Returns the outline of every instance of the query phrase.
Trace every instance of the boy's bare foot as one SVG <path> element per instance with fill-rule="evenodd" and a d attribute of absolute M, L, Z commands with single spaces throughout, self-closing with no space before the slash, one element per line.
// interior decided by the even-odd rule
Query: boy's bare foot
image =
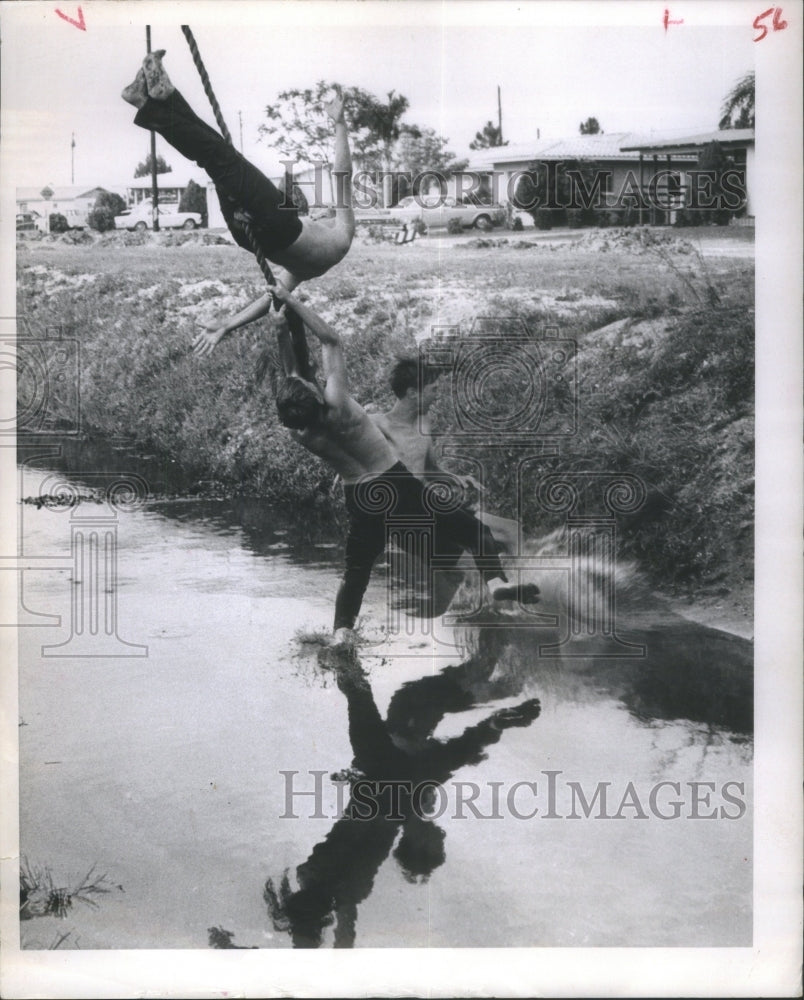
<path fill-rule="evenodd" d="M 148 95 L 157 100 L 166 100 L 175 90 L 162 64 L 162 60 L 166 50 L 158 50 L 147 55 L 143 61 L 143 67 L 147 88 Z"/>
<path fill-rule="evenodd" d="M 354 647 L 357 641 L 357 636 L 353 629 L 342 627 L 335 630 L 332 643 L 333 646 L 347 646 Z"/>
<path fill-rule="evenodd" d="M 146 102 L 148 97 L 145 76 L 142 68 L 140 68 L 133 82 L 122 91 L 121 96 L 127 102 L 139 109 L 143 107 Z"/>
<path fill-rule="evenodd" d="M 336 123 L 344 121 L 344 100 L 341 94 L 335 94 L 337 95 L 323 106 L 326 113 L 334 123 Z"/>

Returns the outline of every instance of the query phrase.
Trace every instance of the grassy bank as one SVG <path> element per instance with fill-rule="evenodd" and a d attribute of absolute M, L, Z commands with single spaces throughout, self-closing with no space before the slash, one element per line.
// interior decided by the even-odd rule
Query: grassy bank
<path fill-rule="evenodd" d="M 521 318 L 535 337 L 549 327 L 578 346 L 578 432 L 561 440 L 560 457 L 544 466 L 554 470 L 631 472 L 646 482 L 648 502 L 620 525 L 620 541 L 656 579 L 666 582 L 715 582 L 736 571 L 750 576 L 753 466 L 753 267 L 746 257 L 703 255 L 676 235 L 646 231 L 590 232 L 571 242 L 509 233 L 492 239 L 424 240 L 405 247 L 357 241 L 343 264 L 307 288 L 305 297 L 344 334 L 353 394 L 364 404 L 391 405 L 384 377 L 394 354 L 413 351 L 416 339 L 438 327 L 466 334 L 477 316 L 505 319 L 496 328 L 504 340 L 512 318 Z M 168 454 L 205 479 L 215 478 L 237 489 L 298 505 L 329 506 L 332 476 L 322 464 L 299 450 L 277 422 L 269 388 L 255 385 L 253 368 L 272 327 L 268 319 L 228 339 L 208 359 L 198 360 L 188 350 L 199 320 L 235 310 L 263 292 L 259 271 L 248 255 L 233 247 L 185 243 L 128 245 L 111 240 L 94 244 L 38 243 L 20 249 L 18 315 L 30 336 L 41 337 L 56 327 L 81 345 L 81 410 L 84 429 L 106 435 L 126 435 L 143 449 Z M 512 512 L 515 451 L 498 450 L 489 489 L 489 507 Z M 522 512 L 527 530 L 540 531 L 555 527 L 527 488 Z M 442 430 L 455 430 L 446 392 L 436 411 Z M 516 385 L 500 385 L 501 395 L 516 393 Z M 59 408 L 56 388 L 47 405 Z"/>

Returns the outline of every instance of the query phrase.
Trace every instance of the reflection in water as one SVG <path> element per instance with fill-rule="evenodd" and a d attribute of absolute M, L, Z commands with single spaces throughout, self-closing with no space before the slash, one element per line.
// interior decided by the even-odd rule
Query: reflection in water
<path fill-rule="evenodd" d="M 485 626 L 472 633 L 476 650 L 465 662 L 401 686 L 391 699 L 386 719 L 382 719 L 357 656 L 351 651 L 324 651 L 348 704 L 349 732 L 355 767 L 367 780 L 352 777 L 350 798 L 343 815 L 296 871 L 297 890 L 293 891 L 287 871 L 277 885 L 269 877 L 263 893 L 274 929 L 290 932 L 294 947 L 320 947 L 324 928 L 334 924 L 334 947 L 350 947 L 354 945 L 358 904 L 370 895 L 378 869 L 391 852 L 407 881 L 423 881 L 445 861 L 445 831 L 426 818 L 434 796 L 416 800 L 416 786 L 445 783 L 459 768 L 483 761 L 486 748 L 499 741 L 506 727 L 529 725 L 540 713 L 540 700 L 532 697 L 513 708 L 499 710 L 445 742 L 432 735 L 445 715 L 469 710 L 480 704 L 538 687 L 542 699 L 579 701 L 615 698 L 642 725 L 654 726 L 670 719 L 704 724 L 706 741 L 739 741 L 752 731 L 752 643 L 693 623 L 670 620 L 663 626 L 623 631 L 629 640 L 647 645 L 646 659 L 590 659 L 557 661 L 538 658 L 538 643 L 552 640 L 543 632 L 508 628 L 490 613 Z"/>
<path fill-rule="evenodd" d="M 354 755 L 353 766 L 366 778 L 352 778 L 351 795 L 341 818 L 295 872 L 299 888 L 293 892 L 286 872 L 278 887 L 268 878 L 263 894 L 275 929 L 289 932 L 295 947 L 319 947 L 324 927 L 334 924 L 334 947 L 353 947 L 358 904 L 370 895 L 376 874 L 401 832 L 393 854 L 407 881 L 423 881 L 445 860 L 444 831 L 425 817 L 432 811 L 434 787 L 446 781 L 458 768 L 483 761 L 485 748 L 499 741 L 505 728 L 528 726 L 540 713 L 539 700 L 529 699 L 514 707 L 497 710 L 477 724 L 466 728 L 460 736 L 442 741 L 432 736 L 444 714 L 463 711 L 484 700 L 514 693 L 509 682 L 488 683 L 506 640 L 503 630 L 491 629 L 481 632 L 478 652 L 465 663 L 402 686 L 393 697 L 385 722 L 380 716 L 369 683 L 353 650 L 328 650 L 326 655 L 348 704 L 349 735 Z"/>
<path fill-rule="evenodd" d="M 291 865 L 290 874 L 264 884 L 272 921 L 300 947 L 317 947 L 334 932 L 336 946 L 345 947 L 400 928 L 402 920 L 378 870 L 389 857 L 410 883 L 433 878 L 425 890 L 441 909 L 426 935 L 445 944 L 543 943 L 736 945 L 750 941 L 750 817 L 742 824 L 623 824 L 555 825 L 500 824 L 490 839 L 487 825 L 436 823 L 427 817 L 428 800 L 417 804 L 387 785 L 368 792 L 354 776 L 344 794 L 350 805 L 311 852 L 306 823 L 299 843 L 271 811 L 266 836 L 290 852 L 272 871 Z M 506 628 L 503 614 L 466 630 L 464 662 L 403 685 L 394 694 L 383 720 L 358 661 L 336 656 L 331 665 L 346 702 L 355 767 L 371 781 L 445 782 L 464 766 L 474 766 L 510 725 L 529 726 L 538 713 L 537 696 L 545 711 L 519 744 L 509 736 L 478 770 L 486 777 L 532 778 L 541 766 L 561 768 L 569 778 L 629 780 L 749 780 L 753 648 L 750 642 L 679 619 L 641 592 L 618 606 L 618 635 L 648 649 L 646 658 L 548 658 L 538 649 L 561 641 L 558 630 Z M 208 658 L 205 685 L 218 678 L 218 640 L 199 647 L 184 622 L 203 621 L 204 636 L 226 626 L 226 650 L 250 668 L 237 675 L 247 693 L 229 707 L 248 712 L 252 704 L 277 706 L 292 720 L 301 698 L 321 722 L 321 754 L 341 764 L 344 740 L 327 728 L 333 692 L 301 675 L 290 657 L 289 629 L 258 646 L 272 664 L 267 696 L 252 671 L 254 631 L 240 639 L 216 613 L 218 593 L 231 593 L 227 614 L 269 619 L 298 586 L 302 601 L 332 574 L 309 572 L 310 564 L 340 561 L 332 525 L 292 522 L 258 500 L 158 500 L 127 516 L 126 583 L 129 606 L 143 621 L 168 625 L 153 649 L 153 684 L 114 669 L 94 675 L 110 700 L 126 704 L 136 748 L 150 748 L 181 762 L 190 725 L 211 774 L 218 765 L 220 732 L 225 732 L 231 760 L 251 759 L 250 728 L 238 717 L 226 731 L 228 694 L 208 709 L 206 696 L 194 702 L 200 659 Z M 87 763 L 62 785 L 76 802 L 101 772 L 124 802 L 134 784 L 150 802 L 147 841 L 159 845 L 166 817 L 175 816 L 173 780 L 153 794 L 153 768 L 124 768 L 114 754 L 120 739 L 97 719 L 76 735 L 75 758 Z M 249 777 L 230 779 L 239 794 L 240 811 L 218 847 L 221 857 L 250 871 L 253 846 L 248 831 L 266 820 L 264 798 Z M 65 675 L 53 700 L 50 664 L 41 676 L 30 666 L 24 691 L 33 719 L 40 705 L 45 719 L 63 714 L 66 694 L 72 693 L 73 718 L 88 718 L 84 690 Z M 250 947 L 266 925 L 261 903 L 249 917 L 235 907 L 210 934 L 213 948 Z M 42 856 L 52 849 L 42 817 L 55 784 L 41 781 L 39 801 L 30 793 L 24 834 Z M 187 862 L 163 872 L 160 884 L 172 891 L 198 865 L 181 823 L 173 856 Z M 265 753 L 308 753 L 307 726 L 280 725 Z M 65 522 L 62 514 L 25 509 L 24 514 L 51 547 L 61 543 Z M 219 898 L 231 882 L 254 885 L 252 873 L 208 885 L 203 929 L 219 920 Z M 481 902 L 488 917 L 481 941 L 462 904 L 467 897 Z M 155 558 L 162 576 L 175 578 L 176 612 L 163 601 L 166 588 L 152 586 Z M 98 941 L 131 941 L 133 921 L 98 931 Z M 192 822 L 218 823 L 213 804 L 194 797 Z M 184 684 L 197 717 L 177 710 L 174 691 Z M 481 707 L 502 698 L 521 700 L 516 709 L 496 712 Z M 459 713 L 474 709 L 473 724 L 460 733 Z M 535 852 L 551 856 L 550 869 L 536 871 Z M 445 728 L 455 739 L 434 738 L 442 718 Z M 137 897 L 148 914 L 150 887 Z M 386 908 L 381 927 L 368 911 Z M 376 898 L 363 909 L 358 929 L 358 907 L 374 892 Z M 151 939 L 137 938 L 134 946 L 153 946 Z M 502 862 L 498 859 L 499 840 L 507 844 Z M 578 851 L 587 859 L 580 873 Z"/>

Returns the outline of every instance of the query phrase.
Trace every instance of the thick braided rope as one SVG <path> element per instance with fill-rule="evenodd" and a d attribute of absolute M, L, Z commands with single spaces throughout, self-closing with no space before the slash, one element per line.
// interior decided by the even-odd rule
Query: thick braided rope
<path fill-rule="evenodd" d="M 194 63 L 199 74 L 206 94 L 211 105 L 220 132 L 229 145 L 233 145 L 232 137 L 226 125 L 218 102 L 212 89 L 211 83 L 192 32 L 189 26 L 182 24 L 181 29 L 188 43 Z M 269 264 L 264 255 L 249 223 L 242 222 L 243 228 L 251 245 L 252 250 L 266 280 L 271 285 L 276 283 Z"/>

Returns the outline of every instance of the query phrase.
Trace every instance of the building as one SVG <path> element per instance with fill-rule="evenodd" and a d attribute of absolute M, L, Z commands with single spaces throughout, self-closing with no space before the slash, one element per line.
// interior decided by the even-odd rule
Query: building
<path fill-rule="evenodd" d="M 754 214 L 756 176 L 755 153 L 755 132 L 753 128 L 743 129 L 720 130 L 658 141 L 654 140 L 628 146 L 623 151 L 639 153 L 640 162 L 649 161 L 652 169 L 665 162 L 693 159 L 696 165 L 698 156 L 703 149 L 716 141 L 734 164 L 734 168 L 741 176 L 745 199 L 744 214 L 752 218 Z M 689 188 L 688 167 L 680 179 L 681 188 Z"/>
<path fill-rule="evenodd" d="M 202 188 L 207 188 L 208 178 L 204 172 L 180 168 L 164 173 L 157 173 L 156 178 L 159 201 L 163 203 L 178 203 L 192 180 Z M 151 199 L 153 189 L 152 178 L 150 174 L 139 178 L 134 178 L 126 183 L 126 199 L 128 204 L 133 207 L 147 199 Z"/>
<path fill-rule="evenodd" d="M 123 194 L 120 187 L 97 187 L 89 188 L 78 186 L 47 186 L 39 188 L 29 187 L 16 189 L 17 214 L 31 213 L 36 215 L 37 228 L 44 232 L 49 232 L 49 219 L 51 215 L 58 214 L 63 215 L 71 228 L 84 228 L 87 224 L 87 217 L 100 193 L 110 191 Z M 50 191 L 50 197 L 43 196 Z"/>
<path fill-rule="evenodd" d="M 586 195 L 595 207 L 623 208 L 630 202 L 636 203 L 640 192 L 649 192 L 653 184 L 654 201 L 666 204 L 675 203 L 680 193 L 678 183 L 681 170 L 694 164 L 695 156 L 679 152 L 663 159 L 661 163 L 646 160 L 634 147 L 651 140 L 643 134 L 626 132 L 576 136 L 479 150 L 470 159 L 467 171 L 483 179 L 483 188 L 493 200 L 504 204 L 512 200 L 520 177 L 537 162 L 555 173 L 559 164 L 567 165 L 589 163 L 595 172 L 583 179 Z M 557 202 L 565 196 L 555 195 L 556 207 L 571 207 Z M 655 221 L 646 211 L 644 221 Z"/>

